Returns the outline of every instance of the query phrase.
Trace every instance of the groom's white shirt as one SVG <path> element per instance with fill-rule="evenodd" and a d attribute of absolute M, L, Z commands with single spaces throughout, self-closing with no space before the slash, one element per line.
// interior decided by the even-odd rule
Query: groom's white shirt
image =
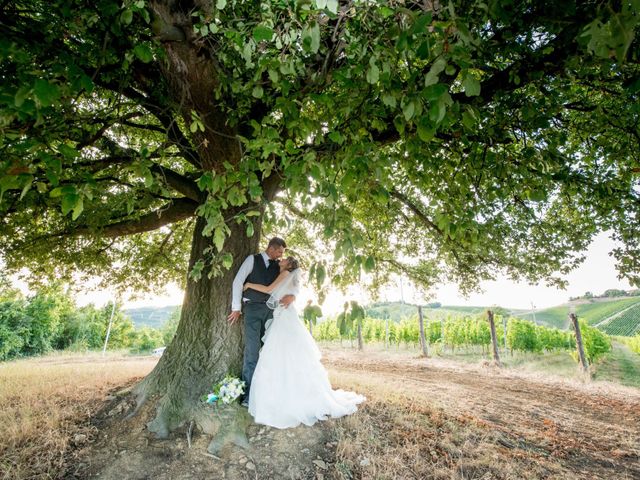
<path fill-rule="evenodd" d="M 254 265 L 254 255 L 249 255 L 242 264 L 235 277 L 232 286 L 232 311 L 241 311 L 241 302 L 244 282 L 245 283 L 247 278 L 253 269 Z M 261 252 L 261 255 L 267 268 L 269 267 L 269 257 L 265 252 Z"/>
<path fill-rule="evenodd" d="M 247 278 L 253 269 L 254 265 L 254 255 L 249 255 L 242 264 L 235 277 L 232 286 L 232 311 L 240 311 L 241 309 L 243 286 Z M 260 252 L 267 268 L 269 267 L 269 256 L 264 252 Z M 291 293 L 292 295 L 297 296 L 299 292 L 299 287 L 296 285 Z"/>

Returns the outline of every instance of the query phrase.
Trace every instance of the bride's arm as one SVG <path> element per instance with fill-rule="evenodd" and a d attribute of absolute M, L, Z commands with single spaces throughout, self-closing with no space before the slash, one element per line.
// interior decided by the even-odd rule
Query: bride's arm
<path fill-rule="evenodd" d="M 255 290 L 264 293 L 270 293 L 280 284 L 286 279 L 290 272 L 286 270 L 282 271 L 273 283 L 267 286 L 259 284 L 251 283 L 246 283 L 244 286 L 244 290 L 249 289 Z"/>

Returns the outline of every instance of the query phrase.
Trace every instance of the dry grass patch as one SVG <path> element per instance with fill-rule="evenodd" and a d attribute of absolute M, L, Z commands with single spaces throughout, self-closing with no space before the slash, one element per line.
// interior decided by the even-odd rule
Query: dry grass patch
<path fill-rule="evenodd" d="M 338 441 L 334 477 L 341 479 L 499 479 L 526 479 L 547 478 L 555 472 L 539 464 L 539 455 L 526 449 L 516 452 L 511 448 L 500 445 L 503 434 L 486 427 L 472 418 L 449 415 L 439 408 L 430 406 L 427 398 L 420 402 L 414 397 L 397 391 L 383 381 L 378 382 L 370 376 L 365 383 L 357 376 L 341 374 L 332 378 L 334 384 L 342 388 L 355 389 L 367 396 L 367 402 L 356 415 L 346 418 L 335 427 L 335 434 Z"/>
<path fill-rule="evenodd" d="M 13 361 L 0 364 L 0 473 L 0 479 L 6 480 L 59 478 L 75 447 L 88 441 L 96 431 L 89 424 L 89 420 L 102 405 L 109 390 L 134 381 L 148 373 L 156 363 L 158 359 L 110 354 L 104 358 L 98 354 L 57 354 L 51 356 Z"/>
<path fill-rule="evenodd" d="M 629 432 L 628 446 L 621 442 L 619 422 L 632 417 L 638 406 L 633 401 L 617 407 L 611 418 L 602 418 L 596 425 L 609 424 L 609 431 L 599 431 L 589 427 L 588 417 L 602 414 L 597 404 L 602 403 L 602 397 L 574 392 L 575 398 L 582 399 L 587 410 L 581 418 L 577 411 L 575 419 L 566 415 L 574 399 L 567 397 L 556 399 L 551 393 L 554 387 L 543 389 L 537 384 L 514 380 L 511 391 L 503 390 L 493 375 L 467 373 L 456 380 L 452 371 L 433 369 L 424 374 L 410 369 L 408 365 L 395 365 L 387 370 L 378 362 L 378 370 L 335 367 L 330 369 L 332 384 L 337 387 L 356 391 L 367 395 L 367 401 L 357 414 L 335 424 L 334 433 L 338 441 L 334 477 L 341 479 L 519 479 L 633 479 L 638 472 L 638 438 Z M 456 381 L 467 379 L 478 387 L 466 389 Z M 514 391 L 528 392 L 528 398 L 515 398 Z M 531 409 L 541 411 L 545 416 L 531 416 Z M 559 419 L 552 423 L 546 415 Z"/>

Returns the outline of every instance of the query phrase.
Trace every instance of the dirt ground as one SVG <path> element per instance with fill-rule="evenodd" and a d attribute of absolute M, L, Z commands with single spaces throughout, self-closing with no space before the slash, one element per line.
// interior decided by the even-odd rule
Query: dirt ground
<path fill-rule="evenodd" d="M 593 479 L 640 479 L 640 390 L 599 382 L 573 382 L 532 376 L 499 369 L 488 364 L 464 365 L 442 360 L 324 347 L 324 363 L 330 373 L 334 386 L 364 393 L 368 400 L 358 413 L 350 417 L 322 422 L 316 426 L 282 430 L 251 424 L 248 431 L 250 448 L 227 447 L 217 457 L 207 453 L 208 436 L 193 431 L 191 449 L 187 443 L 187 428 L 176 432 L 168 440 L 157 440 L 144 429 L 153 413 L 153 406 L 145 407 L 134 419 L 124 420 L 128 404 L 113 396 L 107 396 L 103 409 L 77 434 L 75 451 L 65 478 L 128 479 L 272 479 L 439 478 L 518 479 L 522 478 Z"/>

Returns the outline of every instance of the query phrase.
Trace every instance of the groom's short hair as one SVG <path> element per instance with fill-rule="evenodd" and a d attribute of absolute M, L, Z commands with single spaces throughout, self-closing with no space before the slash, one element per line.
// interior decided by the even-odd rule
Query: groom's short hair
<path fill-rule="evenodd" d="M 271 238 L 268 244 L 267 248 L 274 247 L 280 247 L 287 248 L 285 240 L 279 237 L 274 237 L 272 238 Z"/>

